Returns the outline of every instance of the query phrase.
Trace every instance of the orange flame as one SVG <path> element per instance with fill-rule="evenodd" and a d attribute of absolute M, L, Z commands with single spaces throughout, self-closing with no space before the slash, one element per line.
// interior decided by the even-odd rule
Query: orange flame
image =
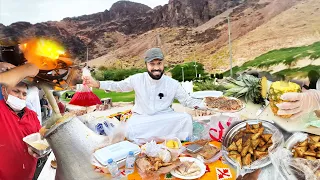
<path fill-rule="evenodd" d="M 57 66 L 58 61 L 57 61 L 60 55 L 65 55 L 65 51 L 64 47 L 60 44 L 54 41 L 53 40 L 40 38 L 41 39 L 33 39 L 26 42 L 20 45 L 20 48 L 24 54 L 24 56 L 30 64 L 31 63 L 37 65 L 39 69 L 44 70 L 51 70 L 56 68 Z"/>

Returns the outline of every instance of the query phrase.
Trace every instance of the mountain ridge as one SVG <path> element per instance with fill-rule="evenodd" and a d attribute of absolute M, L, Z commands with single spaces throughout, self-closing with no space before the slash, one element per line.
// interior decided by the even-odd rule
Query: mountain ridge
<path fill-rule="evenodd" d="M 88 15 L 64 18 L 60 21 L 51 21 L 33 24 L 26 22 L 17 22 L 8 26 L 0 25 L 0 38 L 11 39 L 18 41 L 35 36 L 40 37 L 49 37 L 61 42 L 69 50 L 69 54 L 75 59 L 82 61 L 86 60 L 86 49 L 89 48 L 89 64 L 97 66 L 115 66 L 120 63 L 122 68 L 139 67 L 144 66 L 142 59 L 146 49 L 158 46 L 162 48 L 166 56 L 168 64 L 172 65 L 196 60 L 204 64 L 207 71 L 214 71 L 214 69 L 227 69 L 229 61 L 227 23 L 226 17 L 230 15 L 234 58 L 235 64 L 243 63 L 270 50 L 284 47 L 279 45 L 265 45 L 264 40 L 254 36 L 254 33 L 262 34 L 269 43 L 268 37 L 272 37 L 280 31 L 285 30 L 290 33 L 296 29 L 299 31 L 291 41 L 285 43 L 285 46 L 294 46 L 295 42 L 302 41 L 299 35 L 310 36 L 309 40 L 299 44 L 306 45 L 315 42 L 318 38 L 312 35 L 318 30 L 304 30 L 298 27 L 305 23 L 310 28 L 308 24 L 309 19 L 313 26 L 318 27 L 318 17 L 314 17 L 307 11 L 299 13 L 292 10 L 301 6 L 311 6 L 315 14 L 320 13 L 315 9 L 320 4 L 315 0 L 234 0 L 226 2 L 222 0 L 169 0 L 168 4 L 151 8 L 145 5 L 128 1 L 118 1 L 108 10 Z M 291 25 L 282 23 L 281 27 L 277 28 L 277 23 L 272 22 L 273 18 L 280 22 L 288 17 L 284 13 L 290 11 L 299 15 L 290 14 L 298 19 L 296 23 L 290 19 Z M 268 23 L 273 31 L 268 32 L 260 27 L 268 27 Z M 283 40 L 287 37 L 284 33 Z M 298 18 L 300 16 L 306 19 Z"/>

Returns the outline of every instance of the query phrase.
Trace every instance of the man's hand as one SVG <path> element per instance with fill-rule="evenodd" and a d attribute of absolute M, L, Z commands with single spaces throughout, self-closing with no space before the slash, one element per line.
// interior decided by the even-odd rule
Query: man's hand
<path fill-rule="evenodd" d="M 320 91 L 316 90 L 308 90 L 301 93 L 295 93 L 291 92 L 283 94 L 280 98 L 285 101 L 287 101 L 288 102 L 283 102 L 279 104 L 277 104 L 278 109 L 279 107 L 278 114 L 281 115 L 289 115 L 293 114 L 292 118 L 290 119 L 295 119 L 299 117 L 304 114 L 320 109 Z"/>
<path fill-rule="evenodd" d="M 245 174 L 242 178 L 242 176 L 237 177 L 237 179 L 235 180 L 258 180 L 259 175 L 261 171 L 261 169 L 258 169 L 250 173 Z"/>
<path fill-rule="evenodd" d="M 11 68 L 10 70 L 3 72 L 0 73 L 0 83 L 3 84 L 4 84 L 10 87 L 13 87 L 21 81 L 26 77 L 33 77 L 37 75 L 39 71 L 39 69 L 33 64 L 28 63 L 26 64 L 12 68 L 12 66 L 8 64 L 2 64 L 6 69 Z"/>
<path fill-rule="evenodd" d="M 0 62 L 0 73 L 3 72 L 4 72 L 15 67 L 15 66 L 9 63 L 5 62 Z"/>
<path fill-rule="evenodd" d="M 99 88 L 100 86 L 100 82 L 95 80 L 90 76 L 85 76 L 81 79 L 83 79 L 83 84 L 87 85 L 87 86 L 95 88 Z"/>
<path fill-rule="evenodd" d="M 36 153 L 29 147 L 28 146 L 28 151 L 29 155 L 33 156 L 33 157 L 38 159 L 39 158 L 45 157 L 47 154 L 45 154 L 42 156 L 40 156 Z"/>

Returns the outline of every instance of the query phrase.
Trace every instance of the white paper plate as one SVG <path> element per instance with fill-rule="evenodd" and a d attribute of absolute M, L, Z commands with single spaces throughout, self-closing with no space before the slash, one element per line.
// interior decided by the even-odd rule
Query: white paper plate
<path fill-rule="evenodd" d="M 199 99 L 202 99 L 206 97 L 219 97 L 223 95 L 223 92 L 219 91 L 198 91 L 193 93 L 192 92 L 191 97 Z"/>
<path fill-rule="evenodd" d="M 173 170 L 170 173 L 174 176 L 181 179 L 197 179 L 201 177 L 205 174 L 206 168 L 206 166 L 199 160 L 195 158 L 189 157 L 181 157 L 179 158 L 181 162 L 187 162 L 185 161 L 191 162 L 195 162 L 200 168 L 200 173 L 196 176 L 182 176 L 175 172 L 177 171 Z"/>

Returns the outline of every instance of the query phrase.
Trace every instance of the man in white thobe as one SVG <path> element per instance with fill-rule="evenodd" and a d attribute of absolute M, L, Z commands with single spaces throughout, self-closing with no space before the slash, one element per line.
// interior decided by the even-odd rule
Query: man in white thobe
<path fill-rule="evenodd" d="M 179 82 L 163 74 L 164 72 L 164 57 L 160 48 L 152 48 L 147 51 L 145 57 L 147 72 L 133 75 L 124 80 L 118 82 L 112 81 L 97 81 L 90 77 L 83 77 L 85 83 L 89 86 L 111 91 L 122 92 L 126 92 L 135 91 L 135 104 L 132 109 L 133 115 L 127 122 L 127 131 L 126 135 L 128 139 L 140 144 L 153 139 L 161 139 L 169 137 L 177 137 L 181 140 L 185 140 L 188 136 L 192 135 L 193 126 L 192 125 L 192 118 L 189 114 L 174 112 L 171 106 L 175 98 L 184 106 L 192 108 L 203 108 L 205 107 L 201 100 L 191 98 L 188 94 L 182 87 Z"/>
<path fill-rule="evenodd" d="M 30 109 L 36 112 L 37 114 L 38 120 L 39 118 L 40 125 L 42 125 L 42 119 L 41 110 L 39 94 L 39 89 L 35 86 L 31 86 L 28 90 L 28 92 L 26 102 L 26 106 Z"/>

